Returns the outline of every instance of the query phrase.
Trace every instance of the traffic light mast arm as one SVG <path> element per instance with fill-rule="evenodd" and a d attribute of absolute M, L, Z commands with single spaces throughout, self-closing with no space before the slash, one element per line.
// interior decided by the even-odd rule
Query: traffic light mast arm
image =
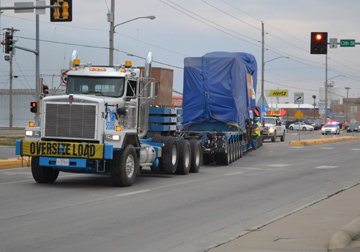
<path fill-rule="evenodd" d="M 61 8 L 61 6 L 57 5 L 47 5 L 43 6 L 20 6 L 14 7 L 16 6 L 10 7 L 0 7 L 0 10 L 15 10 L 32 9 L 36 9 L 53 8 Z"/>

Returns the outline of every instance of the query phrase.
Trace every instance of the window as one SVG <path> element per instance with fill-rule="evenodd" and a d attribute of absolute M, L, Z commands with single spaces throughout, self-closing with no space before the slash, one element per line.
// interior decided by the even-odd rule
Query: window
<path fill-rule="evenodd" d="M 124 89 L 124 82 L 125 82 L 124 78 L 95 77 L 85 76 L 68 76 L 68 82 L 67 87 L 66 94 L 82 94 L 97 95 L 115 97 L 119 97 L 123 95 Z"/>

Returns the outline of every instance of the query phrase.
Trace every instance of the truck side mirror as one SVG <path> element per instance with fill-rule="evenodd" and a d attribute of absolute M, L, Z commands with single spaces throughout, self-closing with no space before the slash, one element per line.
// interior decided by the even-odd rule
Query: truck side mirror
<path fill-rule="evenodd" d="M 126 108 L 118 108 L 117 110 L 117 114 L 120 115 L 126 115 Z"/>

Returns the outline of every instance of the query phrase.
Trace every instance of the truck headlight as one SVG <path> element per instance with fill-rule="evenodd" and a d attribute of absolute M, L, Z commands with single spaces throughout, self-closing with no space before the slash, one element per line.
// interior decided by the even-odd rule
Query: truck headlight
<path fill-rule="evenodd" d="M 112 134 L 106 134 L 105 136 L 105 140 L 112 141 L 120 141 L 121 138 L 120 135 Z"/>
<path fill-rule="evenodd" d="M 25 136 L 30 137 L 40 137 L 40 133 L 41 135 L 40 131 L 28 130 L 26 130 L 25 135 Z"/>
<path fill-rule="evenodd" d="M 274 132 L 274 127 L 269 127 L 269 132 L 272 133 Z"/>

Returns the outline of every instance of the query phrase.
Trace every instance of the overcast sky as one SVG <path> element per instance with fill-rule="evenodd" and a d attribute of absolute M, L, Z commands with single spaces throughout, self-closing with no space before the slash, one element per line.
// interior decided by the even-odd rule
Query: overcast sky
<path fill-rule="evenodd" d="M 265 90 L 281 89 L 290 91 L 288 98 L 280 98 L 280 103 L 294 101 L 294 92 L 305 92 L 305 103 L 313 103 L 312 95 L 319 97 L 319 87 L 324 85 L 325 77 L 325 55 L 310 55 L 310 32 L 328 32 L 328 38 L 360 40 L 359 28 L 360 18 L 360 0 L 254 0 L 250 1 L 232 0 L 115 0 L 115 25 L 134 18 L 152 15 L 156 16 L 156 20 L 140 19 L 116 27 L 114 42 L 115 48 L 114 63 L 119 64 L 131 59 L 134 66 L 143 66 L 145 57 L 150 50 L 153 54 L 155 67 L 174 68 L 174 90 L 183 92 L 183 63 L 185 57 L 202 56 L 207 53 L 215 51 L 244 52 L 253 54 L 257 58 L 259 87 L 261 79 L 261 21 L 265 24 L 265 63 Z M 49 86 L 58 87 L 60 82 L 59 76 L 61 69 L 69 68 L 69 62 L 72 51 L 77 50 L 82 63 L 91 62 L 95 64 L 107 65 L 109 61 L 109 29 L 110 25 L 107 21 L 107 14 L 110 8 L 111 0 L 73 0 L 73 22 L 50 23 L 50 12 L 48 8 L 45 15 L 40 15 L 40 72 Z M 360 97 L 360 64 L 358 60 L 360 53 L 360 45 L 351 48 L 339 47 L 335 49 L 328 49 L 328 79 L 340 88 L 340 95 L 346 97 L 346 87 L 350 87 L 349 97 Z M 16 45 L 35 50 L 35 13 L 16 13 L 12 10 L 5 10 L 0 17 L 0 29 L 12 28 L 20 30 L 15 33 Z M 35 88 L 35 54 L 17 49 L 13 66 L 14 75 L 19 76 L 13 83 L 14 87 L 24 89 Z M 2 45 L 0 61 L 0 89 L 9 89 L 9 63 L 4 60 L 4 50 Z M 15 1 L 1 0 L 1 6 L 13 6 Z M 50 0 L 46 0 L 46 5 L 50 4 Z"/>

